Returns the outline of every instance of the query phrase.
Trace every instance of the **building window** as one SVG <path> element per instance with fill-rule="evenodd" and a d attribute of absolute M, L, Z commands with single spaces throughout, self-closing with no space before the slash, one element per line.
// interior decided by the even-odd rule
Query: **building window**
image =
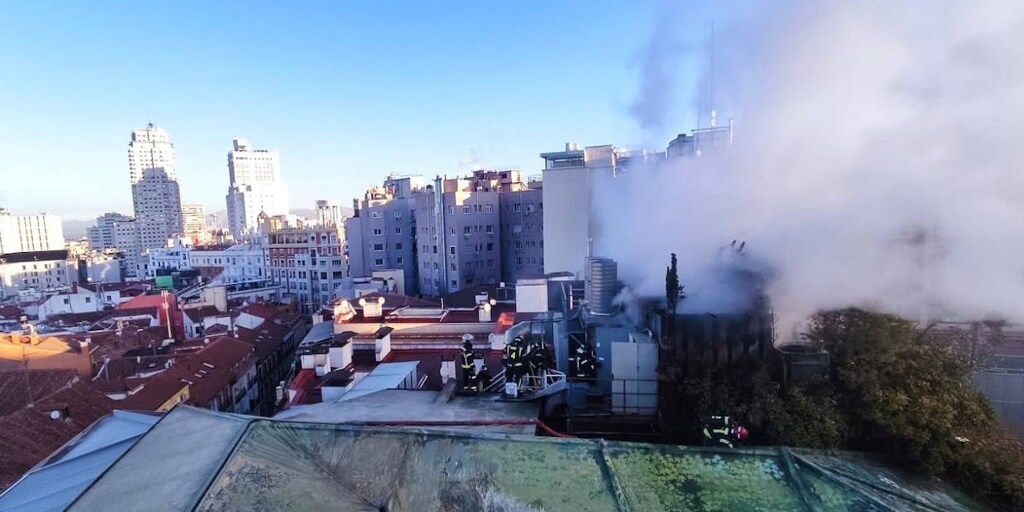
<path fill-rule="evenodd" d="M 463 207 L 463 214 L 469 214 L 471 213 L 471 209 L 470 206 L 467 205 Z"/>
<path fill-rule="evenodd" d="M 493 206 L 489 204 L 487 205 L 485 205 L 484 209 L 485 213 L 492 213 L 493 209 Z"/>
<path fill-rule="evenodd" d="M 85 297 L 85 303 L 91 303 L 91 297 Z"/>
<path fill-rule="evenodd" d="M 471 226 L 464 226 L 464 234 L 468 235 L 469 234 L 471 233 Z"/>
<path fill-rule="evenodd" d="M 454 246 L 450 246 L 449 251 L 450 255 L 455 255 L 456 253 L 456 247 Z"/>
<path fill-rule="evenodd" d="M 403 246 L 403 244 L 401 243 L 396 243 L 395 245 L 395 249 L 398 250 L 402 250 Z"/>
<path fill-rule="evenodd" d="M 379 228 L 374 228 L 373 231 L 373 235 L 376 236 L 383 236 L 383 229 Z"/>
<path fill-rule="evenodd" d="M 454 288 L 456 288 L 458 287 L 458 283 L 457 280 L 452 280 L 451 282 L 451 286 Z"/>
<path fill-rule="evenodd" d="M 494 225 L 487 225 L 485 228 L 486 233 L 489 234 L 493 234 L 494 231 L 493 226 Z"/>
<path fill-rule="evenodd" d="M 384 264 L 384 260 L 380 258 L 376 258 L 374 261 L 374 265 L 377 266 L 383 266 Z"/>
<path fill-rule="evenodd" d="M 513 205 L 513 211 L 516 212 L 520 212 L 521 210 L 521 204 L 517 203 Z"/>
<path fill-rule="evenodd" d="M 401 227 L 398 227 L 394 228 L 394 234 L 396 235 L 400 235 L 402 234 L 402 230 Z"/>
<path fill-rule="evenodd" d="M 455 263 L 451 263 L 450 265 L 451 271 L 456 272 L 457 272 L 457 266 Z"/>
<path fill-rule="evenodd" d="M 486 250 L 489 251 L 493 251 L 494 249 L 494 244 L 489 242 L 489 243 L 486 244 Z"/>
<path fill-rule="evenodd" d="M 395 212 L 394 210 L 394 218 L 397 219 L 401 219 L 402 217 L 402 213 L 400 210 L 396 210 Z"/>
<path fill-rule="evenodd" d="M 374 211 L 372 212 L 371 213 L 371 218 L 377 219 L 381 217 L 381 215 L 379 211 Z"/>
<path fill-rule="evenodd" d="M 404 264 L 404 258 L 400 257 L 397 257 L 396 260 L 396 265 L 400 266 Z"/>
<path fill-rule="evenodd" d="M 373 251 L 377 251 L 377 252 L 385 250 L 384 249 L 384 244 L 374 244 L 373 247 Z"/>

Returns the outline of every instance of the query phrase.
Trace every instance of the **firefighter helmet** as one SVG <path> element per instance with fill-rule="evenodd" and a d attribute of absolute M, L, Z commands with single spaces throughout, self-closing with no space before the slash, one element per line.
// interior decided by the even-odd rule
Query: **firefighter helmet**
<path fill-rule="evenodd" d="M 745 427 L 741 426 L 737 426 L 736 430 L 736 434 L 737 438 L 741 440 L 747 438 L 749 434 L 748 430 Z"/>

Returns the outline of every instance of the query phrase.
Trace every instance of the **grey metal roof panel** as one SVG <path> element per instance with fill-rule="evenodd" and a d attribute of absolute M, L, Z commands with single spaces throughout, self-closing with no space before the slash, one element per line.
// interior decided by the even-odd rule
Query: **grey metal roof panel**
<path fill-rule="evenodd" d="M 159 420 L 159 416 L 121 411 L 116 411 L 97 422 L 23 477 L 0 496 L 0 511 L 62 511 L 103 473 L 109 468 L 140 438 Z"/>
<path fill-rule="evenodd" d="M 178 406 L 169 412 L 113 466 L 74 502 L 68 510 L 94 511 L 145 510 L 153 512 L 187 510 L 193 507 L 230 453 L 250 420 L 227 414 L 219 414 L 202 409 Z"/>

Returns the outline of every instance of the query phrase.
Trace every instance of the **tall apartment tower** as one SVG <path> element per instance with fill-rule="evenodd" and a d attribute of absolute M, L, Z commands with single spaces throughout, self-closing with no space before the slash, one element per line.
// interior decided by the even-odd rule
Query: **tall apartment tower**
<path fill-rule="evenodd" d="M 502 244 L 501 195 L 521 190 L 525 185 L 519 170 L 479 170 L 469 177 L 453 179 L 436 178 L 434 183 L 415 195 L 417 262 L 420 293 L 427 295 L 441 295 L 480 285 L 498 284 L 502 278 Z M 536 229 L 541 229 L 538 214 Z"/>
<path fill-rule="evenodd" d="M 280 174 L 279 156 L 277 151 L 252 149 L 246 138 L 234 138 L 233 149 L 228 154 L 229 188 L 226 200 L 229 227 L 236 240 L 259 229 L 258 217 L 263 212 L 269 217 L 289 214 L 288 193 Z"/>
<path fill-rule="evenodd" d="M 166 131 L 150 123 L 146 127 L 132 131 L 128 151 L 129 167 L 136 224 L 141 251 L 166 247 L 167 240 L 183 233 L 183 226 L 179 185 L 177 179 L 176 156 L 174 148 Z"/>
<path fill-rule="evenodd" d="M 403 288 L 406 295 L 414 295 L 418 293 L 415 201 L 413 196 L 425 186 L 425 180 L 420 176 L 389 177 L 385 181 L 383 186 L 368 188 L 362 200 L 354 200 L 354 215 L 344 220 L 348 277 L 372 277 L 375 271 L 402 270 L 404 279 Z"/>
<path fill-rule="evenodd" d="M 0 208 L 0 254 L 26 252 L 57 250 L 63 250 L 65 245 L 61 217 L 44 213 L 34 215 L 11 215 L 7 210 Z"/>

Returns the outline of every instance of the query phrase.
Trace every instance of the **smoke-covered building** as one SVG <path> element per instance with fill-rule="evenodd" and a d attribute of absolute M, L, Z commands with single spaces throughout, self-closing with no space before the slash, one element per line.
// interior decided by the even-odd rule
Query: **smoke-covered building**
<path fill-rule="evenodd" d="M 415 201 L 414 195 L 422 189 L 425 180 L 420 176 L 395 177 L 390 175 L 381 187 L 372 187 L 366 191 L 364 198 L 353 202 L 354 212 L 352 217 L 345 219 L 347 273 L 349 277 L 371 277 L 376 272 L 401 270 L 404 275 L 404 292 L 409 295 L 418 293 Z"/>
<path fill-rule="evenodd" d="M 582 278 L 584 257 L 590 255 L 600 231 L 594 215 L 594 186 L 598 180 L 614 176 L 630 164 L 662 157 L 662 153 L 635 152 L 609 145 L 587 147 L 581 150 L 576 143 L 566 143 L 564 151 L 545 153 L 540 155 L 545 162 L 543 173 L 543 202 L 547 207 L 544 213 L 543 241 L 544 267 L 545 272 L 570 272 Z"/>
<path fill-rule="evenodd" d="M 674 158 L 700 156 L 712 153 L 722 148 L 731 147 L 733 142 L 733 122 L 731 118 L 726 126 L 716 126 L 714 118 L 712 116 L 712 126 L 694 129 L 690 134 L 681 133 L 676 138 L 669 142 L 666 153 L 668 158 Z"/>

